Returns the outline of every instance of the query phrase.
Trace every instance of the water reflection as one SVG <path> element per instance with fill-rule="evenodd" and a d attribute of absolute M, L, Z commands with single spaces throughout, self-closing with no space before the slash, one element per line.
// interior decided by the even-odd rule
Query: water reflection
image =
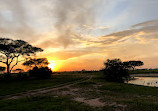
<path fill-rule="evenodd" d="M 141 85 L 148 86 L 158 87 L 158 77 L 134 77 L 137 79 L 129 81 L 128 83 L 133 84 Z"/>

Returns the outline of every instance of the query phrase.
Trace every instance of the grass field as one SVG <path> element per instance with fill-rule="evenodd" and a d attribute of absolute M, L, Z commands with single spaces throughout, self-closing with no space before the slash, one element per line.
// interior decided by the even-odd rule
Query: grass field
<path fill-rule="evenodd" d="M 76 102 L 71 100 L 67 98 L 61 97 L 57 97 L 43 96 L 40 96 L 36 97 L 28 98 L 24 98 L 17 100 L 12 100 L 0 101 L 0 110 L 3 111 L 14 111 L 12 110 L 19 111 L 93 111 L 93 108 L 89 107 L 89 106 L 82 103 Z"/>
<path fill-rule="evenodd" d="M 38 96 L 32 97 L 24 98 L 13 100 L 0 100 L 0 110 L 3 111 L 13 110 L 20 111 L 117 111 L 157 111 L 158 109 L 158 88 L 154 87 L 149 87 L 134 85 L 128 84 L 124 84 L 109 82 L 105 81 L 103 77 L 102 73 L 98 72 L 94 73 L 89 73 L 89 75 L 92 75 L 92 79 L 73 85 L 70 87 L 61 89 L 54 92 L 49 93 Z M 56 82 L 62 80 L 63 82 L 66 81 L 80 79 L 80 76 L 76 76 L 74 77 L 71 75 L 68 76 L 64 75 L 60 75 L 62 76 L 57 76 L 56 79 L 57 79 L 55 83 L 49 83 L 52 84 L 56 84 Z M 51 80 L 40 80 L 47 83 L 49 81 L 50 82 Z M 11 90 L 13 88 L 9 87 L 5 89 Z M 36 84 L 32 84 L 32 88 L 36 86 Z M 20 88 L 20 86 L 18 91 L 22 91 Z M 65 79 L 68 77 L 70 79 Z M 44 86 L 48 86 L 50 85 L 46 85 Z M 94 105 L 98 104 L 98 106 Z M 78 99 L 75 98 L 80 98 Z"/>
<path fill-rule="evenodd" d="M 82 76 L 78 74 L 68 75 L 64 75 L 60 74 L 62 75 L 54 75 L 52 79 L 40 79 L 42 80 L 29 79 L 13 81 L 0 82 L 0 96 L 2 96 L 12 94 L 18 93 L 30 90 L 38 89 L 40 88 L 51 87 L 61 84 L 71 82 L 82 79 L 83 78 Z"/>
<path fill-rule="evenodd" d="M 158 88 L 154 87 L 148 87 L 136 85 L 129 84 L 125 84 L 110 82 L 106 82 L 101 76 L 97 75 L 96 77 L 93 77 L 93 79 L 87 82 L 75 85 L 75 87 L 79 87 L 86 90 L 81 92 L 85 94 L 84 97 L 91 98 L 100 98 L 101 101 L 106 104 L 105 106 L 97 110 L 102 111 L 106 110 L 109 111 L 121 110 L 130 111 L 157 111 L 158 109 Z M 97 86 L 98 84 L 98 87 L 97 88 L 93 86 Z M 90 88 L 90 90 L 86 89 L 89 88 Z"/>

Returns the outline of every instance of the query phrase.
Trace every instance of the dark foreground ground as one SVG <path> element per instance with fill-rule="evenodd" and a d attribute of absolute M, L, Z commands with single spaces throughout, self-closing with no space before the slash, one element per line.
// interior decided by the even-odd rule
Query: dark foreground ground
<path fill-rule="evenodd" d="M 31 96 L 30 95 L 20 96 L 14 99 L 4 98 L 0 100 L 0 110 L 3 111 L 158 111 L 158 88 L 154 87 L 148 87 L 125 84 L 114 83 L 110 82 L 106 82 L 103 77 L 102 73 L 98 72 L 93 73 L 73 74 L 60 75 L 56 75 L 53 79 L 47 80 L 38 80 L 34 81 L 34 80 L 25 81 L 19 82 L 21 81 L 7 83 L 3 82 L 0 83 L 0 93 L 1 97 L 5 97 L 7 95 L 15 93 L 19 93 L 25 91 L 39 88 L 50 87 L 65 83 L 71 83 L 68 85 L 63 86 L 65 87 L 60 87 L 53 90 L 50 90 L 44 93 L 38 93 Z M 85 78 L 82 82 L 70 85 L 74 81 L 79 80 Z"/>

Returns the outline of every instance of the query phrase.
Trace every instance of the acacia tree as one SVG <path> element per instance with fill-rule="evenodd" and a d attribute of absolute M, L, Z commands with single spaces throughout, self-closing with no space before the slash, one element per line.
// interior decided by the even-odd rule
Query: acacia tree
<path fill-rule="evenodd" d="M 145 64 L 141 61 L 126 61 L 128 62 L 123 62 L 125 66 L 134 70 L 135 68 L 135 67 L 144 65 Z"/>
<path fill-rule="evenodd" d="M 35 67 L 39 67 L 37 68 L 44 67 L 48 66 L 49 62 L 48 62 L 47 58 L 33 58 L 32 60 L 32 58 L 28 60 L 23 63 L 24 66 Z"/>
<path fill-rule="evenodd" d="M 5 64 L 7 67 L 7 74 L 10 75 L 10 73 L 15 66 L 20 62 L 19 57 L 25 57 L 33 55 L 37 52 L 39 52 L 44 51 L 40 48 L 36 47 L 34 47 L 28 43 L 22 40 L 15 40 L 7 38 L 0 38 L 0 62 Z M 10 64 L 15 63 L 12 65 Z"/>

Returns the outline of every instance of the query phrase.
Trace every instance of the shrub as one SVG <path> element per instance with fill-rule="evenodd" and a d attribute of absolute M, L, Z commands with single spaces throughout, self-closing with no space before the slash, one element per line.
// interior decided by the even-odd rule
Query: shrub
<path fill-rule="evenodd" d="M 18 73 L 17 72 L 17 77 L 15 77 L 19 80 L 22 80 L 28 78 L 27 74 L 25 73 L 20 73 L 22 72 Z"/>
<path fill-rule="evenodd" d="M 41 79 L 51 78 L 52 73 L 51 69 L 47 67 L 43 67 L 39 68 L 38 67 L 34 67 L 33 69 L 29 71 L 30 77 L 33 77 Z"/>

